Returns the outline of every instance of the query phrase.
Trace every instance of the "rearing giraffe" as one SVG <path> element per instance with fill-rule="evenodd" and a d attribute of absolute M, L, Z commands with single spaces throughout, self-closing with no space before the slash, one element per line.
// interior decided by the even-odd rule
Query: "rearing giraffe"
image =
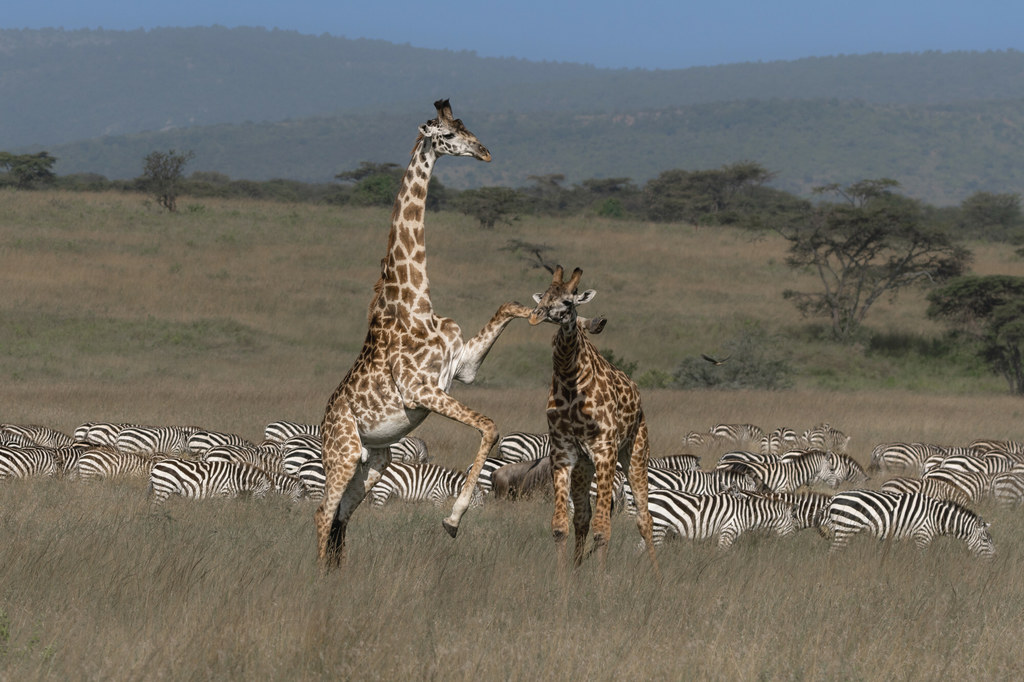
<path fill-rule="evenodd" d="M 552 526 L 561 564 L 565 565 L 565 549 L 568 532 L 568 500 L 571 492 L 574 509 L 573 521 L 575 536 L 574 564 L 581 565 L 591 521 L 590 488 L 595 475 L 597 484 L 596 513 L 593 518 L 594 546 L 604 567 L 611 529 L 610 514 L 613 482 L 617 461 L 627 474 L 637 508 L 636 521 L 656 573 L 657 565 L 652 538 L 652 520 L 647 506 L 649 441 L 638 387 L 626 374 L 609 363 L 590 341 L 577 323 L 577 306 L 592 300 L 596 291 L 576 292 L 583 270 L 576 268 L 569 281 L 563 283 L 563 269 L 559 265 L 546 292 L 533 295 L 537 305 L 529 317 L 531 326 L 546 321 L 560 326 L 553 340 L 553 373 L 547 408 L 555 502 Z"/>
<path fill-rule="evenodd" d="M 469 384 L 499 335 L 512 319 L 529 317 L 530 309 L 515 302 L 504 303 L 476 336 L 464 343 L 460 327 L 452 320 L 434 315 L 429 295 L 423 222 L 428 185 L 435 162 L 440 155 L 467 156 L 490 162 L 490 153 L 458 119 L 454 119 L 448 99 L 435 102 L 438 117 L 422 125 L 394 205 L 387 249 L 369 308 L 367 334 L 360 355 L 329 400 L 322 423 L 325 494 L 315 514 L 319 561 L 326 568 L 341 564 L 344 554 L 346 528 L 351 515 L 390 463 L 389 445 L 408 434 L 433 411 L 479 430 L 481 443 L 465 484 L 443 526 L 453 538 L 470 501 L 483 463 L 498 436 L 493 420 L 466 407 L 447 393 L 454 379 Z"/>

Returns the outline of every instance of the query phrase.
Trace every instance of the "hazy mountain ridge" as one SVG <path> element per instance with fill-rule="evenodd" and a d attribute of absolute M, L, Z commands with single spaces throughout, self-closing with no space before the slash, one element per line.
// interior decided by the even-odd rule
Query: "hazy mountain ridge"
<path fill-rule="evenodd" d="M 126 31 L 0 30 L 0 98 L 5 104 L 0 124 L 0 149 L 46 149 L 59 158 L 57 173 L 96 172 L 115 178 L 138 175 L 143 155 L 156 148 L 193 149 L 197 155 L 189 170 L 215 170 L 238 178 L 324 181 L 364 160 L 405 162 L 418 124 L 432 115 L 432 100 L 450 96 L 457 112 L 496 152 L 493 164 L 443 164 L 438 175 L 455 186 L 525 183 L 527 176 L 562 172 L 571 182 L 590 177 L 629 176 L 640 183 L 668 168 L 703 168 L 750 158 L 779 173 L 779 185 L 800 191 L 816 184 L 885 175 L 899 179 L 911 194 L 939 203 L 956 201 L 975 189 L 1018 192 L 1022 183 L 1016 160 L 1024 156 L 1024 52 L 877 54 L 672 70 L 600 69 L 586 65 L 479 57 L 475 54 L 266 29 L 209 27 Z"/>

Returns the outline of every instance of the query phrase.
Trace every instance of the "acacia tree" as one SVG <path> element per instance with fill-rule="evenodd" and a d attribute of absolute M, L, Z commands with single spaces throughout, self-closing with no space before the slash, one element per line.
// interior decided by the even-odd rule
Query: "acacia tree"
<path fill-rule="evenodd" d="M 7 170 L 16 187 L 20 189 L 28 189 L 38 184 L 45 184 L 52 183 L 56 176 L 51 170 L 57 159 L 45 151 L 38 153 L 17 155 L 6 152 L 0 152 L 0 168 Z"/>
<path fill-rule="evenodd" d="M 1007 380 L 1011 393 L 1024 396 L 1024 277 L 996 275 L 960 277 L 929 293 L 929 306 L 927 314 L 930 318 L 945 320 L 956 334 L 965 337 L 975 344 L 979 355 L 995 373 L 1000 374 Z"/>
<path fill-rule="evenodd" d="M 478 220 L 481 229 L 493 229 L 497 221 L 509 224 L 518 219 L 518 212 L 523 204 L 522 195 L 514 189 L 498 186 L 490 186 L 462 191 L 453 202 L 456 209 L 466 215 L 472 216 Z"/>
<path fill-rule="evenodd" d="M 194 152 L 190 151 L 179 153 L 172 149 L 167 152 L 153 151 L 145 157 L 142 181 L 147 191 L 156 198 L 157 202 L 171 212 L 176 211 L 176 200 L 184 174 L 184 167 L 194 156 Z"/>
<path fill-rule="evenodd" d="M 817 274 L 823 287 L 823 291 L 807 292 L 787 290 L 783 293 L 804 315 L 829 317 L 834 338 L 848 342 L 860 327 L 873 304 L 884 295 L 894 298 L 900 290 L 917 283 L 939 283 L 961 274 L 970 260 L 970 252 L 937 227 L 929 223 L 920 202 L 892 194 L 892 189 L 899 185 L 895 180 L 884 179 L 864 180 L 845 187 L 833 184 L 815 189 L 816 193 L 836 193 L 842 201 L 810 206 L 797 218 L 775 225 L 774 229 L 790 243 L 787 264 L 796 269 L 810 269 Z"/>

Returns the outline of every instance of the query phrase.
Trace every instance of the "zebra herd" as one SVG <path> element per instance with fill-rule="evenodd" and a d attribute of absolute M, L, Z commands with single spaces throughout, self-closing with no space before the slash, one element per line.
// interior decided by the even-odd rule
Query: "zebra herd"
<path fill-rule="evenodd" d="M 830 552 L 844 548 L 852 535 L 865 531 L 881 539 L 911 539 L 924 548 L 938 534 L 961 539 L 974 555 L 986 557 L 995 553 L 989 525 L 969 507 L 984 500 L 1013 505 L 1024 504 L 1024 444 L 1016 441 L 978 440 L 962 447 L 917 443 L 881 443 L 872 449 L 867 471 L 846 452 L 851 438 L 825 423 L 798 434 L 788 427 L 766 431 L 752 424 L 717 424 L 705 432 L 689 432 L 682 443 L 686 449 L 720 453 L 711 469 L 701 469 L 701 455 L 687 453 L 651 459 L 649 466 L 649 509 L 654 521 L 654 543 L 659 544 L 671 536 L 715 540 L 721 549 L 729 548 L 742 533 L 758 530 L 787 535 L 812 527 L 831 540 Z M 43 426 L 0 424 L 0 479 L 51 476 L 88 480 L 125 476 L 148 478 L 150 501 L 156 506 L 172 495 L 193 499 L 246 493 L 257 498 L 274 492 L 292 499 L 321 497 L 324 483 L 319 426 L 277 420 L 266 425 L 263 442 L 253 443 L 237 435 L 188 426 L 160 427 L 110 423 L 85 423 L 69 435 Z M 380 506 L 391 500 L 442 502 L 460 492 L 467 474 L 430 463 L 425 441 L 409 436 L 391 447 L 392 463 L 369 493 L 371 505 Z M 542 468 L 551 450 L 548 435 L 516 432 L 504 436 L 482 470 L 473 505 L 495 492 L 491 482 L 502 477 L 502 494 L 513 499 L 550 484 L 550 472 Z M 632 495 L 623 473 L 616 475 L 615 506 L 632 511 Z M 525 479 L 506 480 L 505 472 L 531 472 L 540 472 L 528 486 Z M 883 479 L 877 489 L 863 488 L 870 475 Z"/>

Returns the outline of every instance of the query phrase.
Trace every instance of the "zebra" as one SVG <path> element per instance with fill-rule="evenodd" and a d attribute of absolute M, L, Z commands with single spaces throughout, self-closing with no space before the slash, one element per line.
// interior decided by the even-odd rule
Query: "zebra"
<path fill-rule="evenodd" d="M 716 470 L 735 471 L 742 471 L 747 463 L 766 464 L 773 463 L 779 460 L 778 454 L 758 453 L 747 451 L 731 451 L 721 455 L 715 467 Z"/>
<path fill-rule="evenodd" d="M 372 506 L 381 507 L 390 499 L 398 499 L 406 501 L 430 501 L 437 505 L 442 504 L 445 499 L 459 495 L 466 480 L 466 475 L 461 472 L 430 464 L 420 465 L 412 465 L 401 462 L 393 462 L 383 470 L 381 477 L 368 493 Z M 471 506 L 479 506 L 483 500 L 478 488 L 474 493 Z"/>
<path fill-rule="evenodd" d="M 231 433 L 203 430 L 195 432 L 187 439 L 186 448 L 188 452 L 200 457 L 213 447 L 224 446 L 247 447 L 255 447 L 254 443 L 237 434 Z"/>
<path fill-rule="evenodd" d="M 971 502 L 977 502 L 991 495 L 991 485 L 992 477 L 984 472 L 960 471 L 945 469 L 937 469 L 929 472 L 922 476 L 922 480 L 932 480 L 941 481 L 964 492 Z"/>
<path fill-rule="evenodd" d="M 843 483 L 844 482 L 859 485 L 870 479 L 865 471 L 858 462 L 848 455 L 829 451 L 828 454 L 831 465 L 836 475 L 838 482 Z"/>
<path fill-rule="evenodd" d="M 943 481 L 935 479 L 923 479 L 904 477 L 894 477 L 884 482 L 878 489 L 884 492 L 907 493 L 920 493 L 937 499 L 952 501 L 965 506 L 970 503 L 970 498 L 966 492 Z"/>
<path fill-rule="evenodd" d="M 296 447 L 286 452 L 282 446 L 282 459 L 281 468 L 286 473 L 297 474 L 301 466 L 312 460 L 321 462 L 321 453 L 319 449 L 315 449 L 304 447 Z"/>
<path fill-rule="evenodd" d="M 82 442 L 95 445 L 115 446 L 117 437 L 120 432 L 126 428 L 138 428 L 137 424 L 123 423 L 97 422 L 86 422 L 77 427 L 74 433 L 74 438 L 76 442 Z"/>
<path fill-rule="evenodd" d="M 805 449 L 829 451 L 845 454 L 851 438 L 839 430 L 827 423 L 823 423 L 809 429 L 802 435 L 801 440 Z"/>
<path fill-rule="evenodd" d="M 1024 441 L 988 439 L 977 439 L 967 446 L 978 454 L 983 454 L 990 451 L 1000 451 L 1012 455 L 1024 455 Z"/>
<path fill-rule="evenodd" d="M 515 463 L 499 457 L 488 457 L 484 461 L 477 480 L 477 487 L 484 495 L 492 493 L 492 475 L 499 469 L 506 465 Z M 472 465 L 465 470 L 465 475 L 467 475 Z M 413 462 L 407 462 L 410 464 L 416 464 Z"/>
<path fill-rule="evenodd" d="M 60 472 L 62 465 L 57 449 L 37 446 L 33 447 L 16 448 L 5 446 L 0 446 L 0 480 L 12 478 L 19 479 L 40 476 L 54 476 Z"/>
<path fill-rule="evenodd" d="M 988 558 L 994 556 L 994 546 L 989 524 L 968 508 L 947 500 L 940 500 L 918 493 L 898 493 L 867 490 L 851 490 L 834 495 L 825 514 L 825 528 L 832 536 L 830 554 L 848 545 L 850 537 L 866 529 L 881 540 L 913 538 L 918 548 L 926 548 L 936 535 L 950 535 L 963 541 L 975 556 Z"/>
<path fill-rule="evenodd" d="M 92 446 L 85 450 L 78 459 L 76 470 L 78 477 L 82 480 L 96 480 L 117 477 L 148 477 L 156 460 L 152 457 L 133 453 L 122 453 L 109 446 Z"/>
<path fill-rule="evenodd" d="M 500 438 L 497 445 L 498 457 L 508 462 L 525 461 L 540 459 L 550 454 L 550 437 L 548 433 L 542 433 L 512 432 Z"/>
<path fill-rule="evenodd" d="M 700 470 L 700 456 L 689 454 L 677 454 L 650 459 L 648 463 L 649 468 L 669 469 L 680 470 Z"/>
<path fill-rule="evenodd" d="M 786 427 L 780 427 L 773 430 L 763 437 L 760 442 L 760 452 L 763 454 L 778 455 L 786 451 L 799 446 L 800 442 L 796 433 L 793 429 Z"/>
<path fill-rule="evenodd" d="M 1020 506 L 1024 501 L 1024 471 L 1019 470 L 997 473 L 991 480 L 991 496 L 997 503 L 1005 505 Z"/>
<path fill-rule="evenodd" d="M 115 442 L 115 447 L 122 452 L 153 455 L 160 453 L 171 455 L 182 455 L 188 452 L 187 444 L 190 437 L 202 429 L 192 426 L 141 426 L 139 427 L 128 427 L 120 431 Z"/>
<path fill-rule="evenodd" d="M 755 530 L 769 530 L 781 535 L 789 535 L 797 532 L 792 507 L 784 501 L 732 492 L 709 495 L 700 495 L 665 489 L 650 489 L 648 496 L 648 507 L 653 519 L 653 545 L 660 545 L 669 534 L 675 534 L 688 539 L 697 540 L 716 538 L 719 550 L 728 549 L 742 532 Z"/>
<path fill-rule="evenodd" d="M 272 483 L 275 492 L 287 497 L 293 502 L 307 495 L 307 489 L 304 481 L 298 476 L 289 474 L 279 471 L 271 471 L 263 470 Z"/>
<path fill-rule="evenodd" d="M 73 437 L 60 431 L 45 426 L 37 425 L 0 424 L 0 432 L 17 436 L 26 439 L 36 446 L 52 448 L 71 445 L 74 441 Z"/>
<path fill-rule="evenodd" d="M 313 436 L 306 434 L 299 434 L 280 441 L 281 453 L 287 458 L 294 451 L 299 450 L 314 453 L 315 457 L 322 458 L 322 439 L 317 436 Z M 279 441 L 265 440 L 264 443 L 277 442 Z"/>
<path fill-rule="evenodd" d="M 944 456 L 932 456 L 924 462 L 922 475 L 926 475 L 931 472 L 941 470 L 980 473 L 991 475 L 1011 470 L 1017 465 L 1012 458 L 993 451 L 981 456 L 959 454 Z"/>
<path fill-rule="evenodd" d="M 744 465 L 746 471 L 757 478 L 772 492 L 792 492 L 803 486 L 810 486 L 820 481 L 829 487 L 834 488 L 838 486 L 838 479 L 827 452 L 816 451 L 795 451 L 774 462 L 749 462 Z"/>
<path fill-rule="evenodd" d="M 690 431 L 683 438 L 683 446 L 688 449 L 693 448 L 709 450 L 718 444 L 717 439 L 709 433 L 705 432 Z"/>
<path fill-rule="evenodd" d="M 415 436 L 407 436 L 394 443 L 390 447 L 392 461 L 399 461 L 411 464 L 426 464 L 429 459 L 427 444 L 423 439 Z"/>
<path fill-rule="evenodd" d="M 803 530 L 809 528 L 816 528 L 821 535 L 821 526 L 825 512 L 833 494 L 807 491 L 802 492 L 775 493 L 743 492 L 749 496 L 757 496 L 784 502 L 789 505 L 792 509 L 796 530 Z"/>
<path fill-rule="evenodd" d="M 899 442 L 877 444 L 873 449 L 868 470 L 872 472 L 885 471 L 920 473 L 927 458 L 937 452 L 936 446 L 918 442 L 909 443 Z"/>
<path fill-rule="evenodd" d="M 760 482 L 757 478 L 746 473 L 717 470 L 710 471 L 694 470 L 648 469 L 649 488 L 664 488 L 678 490 L 695 494 L 711 494 L 724 492 L 730 489 L 745 490 L 752 491 L 758 489 Z"/>
<path fill-rule="evenodd" d="M 307 496 L 313 499 L 318 499 L 322 498 L 325 488 L 325 476 L 322 461 L 319 457 L 317 458 L 311 458 L 300 466 L 294 475 L 300 479 L 306 491 Z"/>
<path fill-rule="evenodd" d="M 233 497 L 248 491 L 255 497 L 261 497 L 274 488 L 274 483 L 265 471 L 255 467 L 229 462 L 214 462 L 198 461 L 172 457 L 155 462 L 149 476 L 150 499 L 153 506 L 161 504 L 173 493 L 189 499 L 203 499 L 215 496 Z"/>
<path fill-rule="evenodd" d="M 746 423 L 732 424 L 720 424 L 713 425 L 709 430 L 709 433 L 718 440 L 724 442 L 742 443 L 743 442 L 756 443 L 761 441 L 765 435 L 763 429 L 753 424 Z"/>
<path fill-rule="evenodd" d="M 305 435 L 312 436 L 318 439 L 322 438 L 320 425 L 308 424 L 282 420 L 273 422 L 266 425 L 264 433 L 264 440 L 268 441 L 283 442 L 294 436 L 301 435 Z"/>
<path fill-rule="evenodd" d="M 206 461 L 228 461 L 258 467 L 268 471 L 284 471 L 283 466 L 284 458 L 277 444 L 272 443 L 265 445 L 248 447 L 244 446 L 225 445 L 212 447 L 206 451 L 205 455 L 202 459 Z"/>

